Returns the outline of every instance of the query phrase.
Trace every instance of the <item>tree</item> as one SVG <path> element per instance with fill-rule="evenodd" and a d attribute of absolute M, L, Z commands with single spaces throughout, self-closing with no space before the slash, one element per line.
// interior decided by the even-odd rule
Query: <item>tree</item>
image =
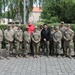
<path fill-rule="evenodd" d="M 0 0 L 0 19 L 2 16 L 2 0 Z"/>
<path fill-rule="evenodd" d="M 25 3 L 23 1 L 25 0 L 0 0 L 0 16 L 1 18 L 1 14 L 3 14 L 2 17 L 7 17 L 9 19 L 10 18 L 14 19 L 14 18 L 16 14 L 16 13 L 20 13 L 20 14 L 22 18 L 22 22 L 23 20 L 24 15 L 23 17 L 24 11 L 24 7 L 23 9 L 24 5 L 23 3 Z M 33 3 L 38 1 L 36 0 L 26 0 L 26 13 L 27 17 L 26 15 L 26 20 L 28 23 L 29 13 L 32 11 L 33 7 Z M 5 10 L 7 6 L 8 10 L 7 13 Z M 4 13 L 2 13 L 2 11 L 3 9 L 4 11 Z"/>
<path fill-rule="evenodd" d="M 74 16 L 75 15 L 74 11 L 75 12 L 75 2 L 73 2 L 73 0 L 48 0 L 43 3 L 43 6 L 42 9 L 43 9 L 43 11 L 41 15 L 42 19 L 45 19 L 48 20 L 50 23 L 52 19 L 51 19 L 52 17 L 56 17 L 59 18 L 57 19 L 57 22 L 59 22 L 61 20 L 65 21 L 65 22 L 68 22 L 71 23 L 75 19 L 75 16 Z M 60 19 L 58 20 L 58 19 Z M 73 9 L 74 9 L 74 10 Z M 55 19 L 56 19 L 56 18 Z"/>

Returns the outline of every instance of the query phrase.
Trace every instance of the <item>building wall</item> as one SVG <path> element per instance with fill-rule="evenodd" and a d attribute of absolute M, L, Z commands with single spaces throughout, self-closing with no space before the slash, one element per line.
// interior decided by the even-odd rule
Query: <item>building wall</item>
<path fill-rule="evenodd" d="M 7 18 L 4 18 L 0 19 L 0 24 L 8 24 L 8 19 Z M 12 19 L 9 19 L 9 22 L 12 22 Z"/>
<path fill-rule="evenodd" d="M 40 17 L 41 13 L 39 12 L 31 12 L 29 16 L 29 20 L 33 22 L 35 22 L 40 21 Z"/>

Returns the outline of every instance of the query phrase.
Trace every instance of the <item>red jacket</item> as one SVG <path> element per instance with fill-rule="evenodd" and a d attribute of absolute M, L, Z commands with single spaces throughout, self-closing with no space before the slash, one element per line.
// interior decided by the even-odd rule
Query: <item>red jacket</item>
<path fill-rule="evenodd" d="M 32 24 L 27 24 L 28 28 L 29 27 L 28 31 L 29 31 L 31 35 L 34 30 L 34 25 Z"/>

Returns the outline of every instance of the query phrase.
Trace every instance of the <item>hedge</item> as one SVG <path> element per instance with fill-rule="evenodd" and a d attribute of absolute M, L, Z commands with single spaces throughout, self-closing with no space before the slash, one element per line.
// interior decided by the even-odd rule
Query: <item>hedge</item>
<path fill-rule="evenodd" d="M 2 29 L 3 33 L 4 31 L 7 27 L 7 25 L 0 25 L 0 29 Z M 57 23 L 51 23 L 53 24 L 48 24 L 48 28 L 49 27 L 52 25 L 56 26 L 61 24 Z M 3 38 L 2 44 L 2 48 L 5 48 L 5 39 Z M 71 24 L 71 28 L 75 31 L 75 24 Z M 24 31 L 25 25 L 21 25 L 22 30 Z M 37 25 L 39 28 L 41 24 L 34 24 Z M 24 43 L 23 46 L 24 48 Z M 65 23 L 65 25 L 66 25 L 66 24 Z"/>

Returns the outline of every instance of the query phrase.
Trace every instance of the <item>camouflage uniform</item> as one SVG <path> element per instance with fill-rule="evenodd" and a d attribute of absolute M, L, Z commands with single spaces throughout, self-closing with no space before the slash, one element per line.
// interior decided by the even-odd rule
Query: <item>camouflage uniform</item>
<path fill-rule="evenodd" d="M 3 34 L 2 30 L 0 28 L 0 57 L 1 55 L 1 48 L 2 46 Z"/>
<path fill-rule="evenodd" d="M 74 43 L 74 58 L 75 56 L 75 31 L 74 33 L 73 41 Z"/>
<path fill-rule="evenodd" d="M 27 55 L 30 51 L 30 46 L 31 38 L 30 34 L 27 30 L 25 31 L 24 32 L 24 38 L 25 50 L 24 52 L 26 52 L 23 54 Z"/>
<path fill-rule="evenodd" d="M 13 48 L 15 48 L 15 34 L 17 30 L 17 27 L 15 26 L 11 28 L 11 29 L 13 33 L 14 40 L 13 41 Z"/>
<path fill-rule="evenodd" d="M 65 55 L 64 46 L 64 34 L 66 30 L 66 27 L 64 26 L 59 28 L 61 29 L 60 30 L 62 33 L 61 45 L 61 49 L 63 49 L 63 55 Z"/>
<path fill-rule="evenodd" d="M 15 42 L 16 50 L 16 54 L 21 56 L 22 48 L 23 35 L 23 31 L 21 29 L 17 29 L 17 31 L 15 33 Z M 19 26 L 18 25 L 18 27 L 19 27 Z"/>
<path fill-rule="evenodd" d="M 32 42 L 33 46 L 34 56 L 34 58 L 36 54 L 37 56 L 39 49 L 41 36 L 40 33 L 41 32 L 37 30 L 33 32 L 32 35 Z M 37 28 L 37 27 L 38 26 L 34 27 Z"/>
<path fill-rule="evenodd" d="M 7 56 L 11 55 L 9 54 L 12 53 L 13 49 L 12 51 L 13 47 L 13 34 L 12 30 L 10 30 L 6 29 L 4 32 L 5 42 L 6 44 Z"/>
<path fill-rule="evenodd" d="M 50 54 L 53 55 L 54 55 L 54 43 L 53 38 L 55 30 L 54 31 L 54 26 L 51 26 L 50 35 Z M 53 28 L 53 29 L 52 30 L 52 28 Z"/>
<path fill-rule="evenodd" d="M 14 35 L 17 30 L 17 27 L 12 28 L 11 29 L 12 31 L 13 29 Z"/>
<path fill-rule="evenodd" d="M 66 28 L 64 39 L 65 39 L 64 46 L 65 55 L 67 55 L 67 48 L 69 48 L 69 58 L 71 56 L 72 46 L 74 34 L 74 31 L 73 30 L 69 28 L 68 31 Z M 69 26 L 68 24 L 67 26 Z"/>
<path fill-rule="evenodd" d="M 59 31 L 55 31 L 53 39 L 54 41 L 54 51 L 56 55 L 59 55 L 60 53 L 61 45 L 62 33 L 58 30 Z M 56 28 L 59 29 L 58 25 Z"/>

